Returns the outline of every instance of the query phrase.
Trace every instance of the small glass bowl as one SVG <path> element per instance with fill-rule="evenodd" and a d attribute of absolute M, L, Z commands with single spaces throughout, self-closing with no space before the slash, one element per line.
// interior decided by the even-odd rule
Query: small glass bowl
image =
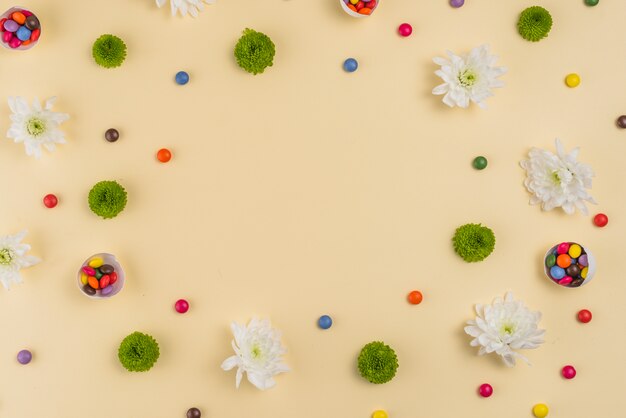
<path fill-rule="evenodd" d="M 122 290 L 125 280 L 125 274 L 123 269 L 114 255 L 106 253 L 99 253 L 88 258 L 80 267 L 77 274 L 77 285 L 82 294 L 93 299 L 107 299 L 113 297 Z M 81 275 L 83 272 L 83 267 L 88 266 L 89 262 L 96 258 L 100 258 L 105 262 L 102 264 L 107 264 L 112 266 L 117 274 L 117 281 L 113 284 L 108 286 L 112 287 L 111 291 L 106 295 L 102 295 L 102 289 L 97 289 L 93 295 L 88 293 L 84 290 L 85 286 L 90 287 L 89 284 L 83 284 L 81 280 Z"/>
<path fill-rule="evenodd" d="M 546 253 L 543 259 L 543 263 L 545 275 L 550 281 L 563 287 L 572 288 L 580 287 L 586 284 L 592 280 L 596 272 L 596 261 L 594 256 L 587 248 L 580 244 L 575 242 L 564 241 L 551 247 Z M 567 255 L 564 259 L 560 267 L 557 263 L 559 254 L 557 250 L 561 245 L 568 246 L 568 250 L 562 254 Z M 569 250 L 574 245 L 580 246 L 581 254 L 577 257 L 571 257 L 577 253 Z M 569 267 L 564 267 L 568 260 L 569 256 Z M 586 261 L 580 259 L 585 255 Z M 575 263 L 571 262 L 575 259 Z"/>
<path fill-rule="evenodd" d="M 371 16 L 377 8 L 380 0 L 372 0 L 364 1 L 365 7 L 371 10 L 370 14 L 365 14 L 359 13 L 349 8 L 348 4 L 350 4 L 348 0 L 338 0 L 343 10 L 348 14 L 353 17 L 359 18 L 363 18 Z M 374 1 L 375 5 L 373 9 L 368 7 L 368 3 L 372 3 L 370 2 Z"/>
<path fill-rule="evenodd" d="M 0 33 L 0 44 L 6 48 L 12 50 L 16 50 L 21 51 L 30 49 L 37 45 L 39 41 L 41 36 L 42 28 L 41 21 L 39 21 L 39 28 L 40 34 L 36 41 L 32 41 L 26 45 L 21 45 L 15 48 L 10 47 L 9 43 L 4 42 L 4 36 L 5 32 L 3 27 Z M 18 6 L 14 6 L 9 9 L 0 15 L 0 20 L 7 18 L 7 19 L 15 12 L 19 12 L 26 11 L 37 17 L 37 15 L 28 9 Z"/>

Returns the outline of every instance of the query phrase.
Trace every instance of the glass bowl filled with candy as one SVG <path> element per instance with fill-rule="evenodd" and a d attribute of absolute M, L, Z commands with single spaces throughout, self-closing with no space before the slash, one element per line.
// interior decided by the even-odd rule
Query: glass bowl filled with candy
<path fill-rule="evenodd" d="M 30 10 L 19 7 L 12 7 L 0 16 L 0 39 L 3 46 L 9 49 L 20 50 L 26 50 L 31 48 L 37 44 L 41 35 L 41 27 L 40 22 L 36 15 Z"/>
<path fill-rule="evenodd" d="M 360 18 L 370 16 L 374 12 L 377 7 L 380 0 L 339 0 L 342 7 L 345 12 L 354 17 Z"/>
<path fill-rule="evenodd" d="M 112 297 L 121 291 L 124 285 L 125 275 L 123 270 L 120 264 L 112 254 L 104 253 L 99 253 L 90 257 L 83 263 L 78 272 L 77 279 L 78 286 L 82 293 L 91 298 L 102 299 Z"/>
<path fill-rule="evenodd" d="M 579 287 L 591 281 L 595 274 L 596 270 L 596 262 L 594 257 L 587 248 L 575 242 L 562 242 L 549 249 L 544 258 L 544 270 L 547 277 L 553 282 L 565 287 Z"/>

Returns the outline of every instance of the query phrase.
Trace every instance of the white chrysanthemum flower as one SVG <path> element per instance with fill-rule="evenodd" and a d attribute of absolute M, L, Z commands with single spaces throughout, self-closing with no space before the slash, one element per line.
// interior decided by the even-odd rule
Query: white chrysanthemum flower
<path fill-rule="evenodd" d="M 261 390 L 269 389 L 275 385 L 273 377 L 277 374 L 289 371 L 287 365 L 282 362 L 282 355 L 286 353 L 286 349 L 280 344 L 281 333 L 272 328 L 269 320 L 260 320 L 253 318 L 247 326 L 232 322 L 231 327 L 234 337 L 232 344 L 235 354 L 224 361 L 220 367 L 224 370 L 230 370 L 237 366 L 236 387 L 239 388 L 244 371 L 247 375 L 248 381 Z"/>
<path fill-rule="evenodd" d="M 505 364 L 510 367 L 514 366 L 517 357 L 529 363 L 528 359 L 514 350 L 521 349 L 531 349 L 538 348 L 544 341 L 545 330 L 538 329 L 538 323 L 541 318 L 541 312 L 531 312 L 522 301 L 515 301 L 511 292 L 505 295 L 504 300 L 499 297 L 495 299 L 492 305 L 476 305 L 477 316 L 475 320 L 470 320 L 464 329 L 466 333 L 475 338 L 471 341 L 470 346 L 480 346 L 479 355 L 483 355 L 494 352 L 501 356 Z"/>
<path fill-rule="evenodd" d="M 484 100 L 493 95 L 491 89 L 504 86 L 503 82 L 497 79 L 507 71 L 505 67 L 496 67 L 497 56 L 490 55 L 488 45 L 483 45 L 474 49 L 467 55 L 459 56 L 447 50 L 448 59 L 436 57 L 432 60 L 442 68 L 434 73 L 443 79 L 444 83 L 434 88 L 431 92 L 436 95 L 444 95 L 443 102 L 450 107 L 458 106 L 466 109 L 472 101 L 482 108 L 486 107 Z"/>
<path fill-rule="evenodd" d="M 7 137 L 13 139 L 17 143 L 23 142 L 26 150 L 26 154 L 30 156 L 33 155 L 37 158 L 40 158 L 42 154 L 41 149 L 42 144 L 49 152 L 55 151 L 55 144 L 66 143 L 63 132 L 59 128 L 60 124 L 69 119 L 69 115 L 62 113 L 54 112 L 51 110 L 56 98 L 54 97 L 47 99 L 43 109 L 37 97 L 33 100 L 32 109 L 23 97 L 8 97 L 8 103 L 10 108 L 13 113 L 10 117 L 12 124 L 7 133 Z"/>
<path fill-rule="evenodd" d="M 587 216 L 588 212 L 585 202 L 596 203 L 592 196 L 586 190 L 592 188 L 592 179 L 594 173 L 590 166 L 576 161 L 580 148 L 576 148 L 567 155 L 560 141 L 555 139 L 557 154 L 533 147 L 529 153 L 529 159 L 520 162 L 521 167 L 528 173 L 524 183 L 529 192 L 533 194 L 530 200 L 530 204 L 541 204 L 543 210 L 551 210 L 560 206 L 568 214 L 573 214 L 577 208 Z"/>
<path fill-rule="evenodd" d="M 188 13 L 194 17 L 197 17 L 199 12 L 200 11 L 204 10 L 204 3 L 211 4 L 215 3 L 215 0 L 170 0 L 171 8 L 171 12 L 172 16 L 175 16 L 179 10 L 183 18 Z M 167 3 L 167 0 L 156 0 L 157 7 L 161 7 Z"/>
<path fill-rule="evenodd" d="M 22 279 L 20 273 L 20 269 L 32 266 L 42 261 L 36 257 L 25 254 L 31 249 L 30 245 L 26 244 L 20 243 L 28 232 L 24 230 L 15 235 L 0 236 L 0 281 L 5 289 L 9 290 L 12 283 L 22 283 Z"/>

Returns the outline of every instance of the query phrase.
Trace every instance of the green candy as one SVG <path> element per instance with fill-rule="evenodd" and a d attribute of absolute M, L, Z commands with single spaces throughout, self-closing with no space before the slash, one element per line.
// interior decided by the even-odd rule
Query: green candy
<path fill-rule="evenodd" d="M 487 159 L 486 158 L 482 156 L 478 156 L 473 160 L 472 164 L 474 168 L 478 170 L 482 170 L 487 167 L 488 163 Z"/>
<path fill-rule="evenodd" d="M 556 261 L 556 257 L 555 255 L 551 253 L 546 258 L 545 263 L 548 268 L 549 268 L 555 265 Z"/>
<path fill-rule="evenodd" d="M 103 274 L 98 267 L 96 270 L 95 268 L 95 275 L 96 279 L 100 280 L 103 275 Z"/>
<path fill-rule="evenodd" d="M 585 0 L 585 4 L 588 6 L 596 6 L 599 2 L 599 0 Z"/>

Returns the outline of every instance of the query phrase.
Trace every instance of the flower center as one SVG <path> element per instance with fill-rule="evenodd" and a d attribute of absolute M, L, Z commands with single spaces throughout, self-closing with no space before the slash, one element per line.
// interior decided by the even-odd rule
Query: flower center
<path fill-rule="evenodd" d="M 552 172 L 552 179 L 554 183 L 559 184 L 560 184 L 561 181 L 559 176 L 558 171 L 557 172 L 556 170 Z"/>
<path fill-rule="evenodd" d="M 0 248 L 0 265 L 10 265 L 14 257 L 13 253 L 10 249 L 6 248 L 2 248 L 1 250 Z"/>
<path fill-rule="evenodd" d="M 473 86 L 476 82 L 478 78 L 478 74 L 476 72 L 471 69 L 465 69 L 459 73 L 458 76 L 458 80 L 460 84 L 464 87 L 469 87 Z"/>
<path fill-rule="evenodd" d="M 502 328 L 502 332 L 508 335 L 510 335 L 514 333 L 515 331 L 515 325 L 510 323 L 505 323 Z"/>
<path fill-rule="evenodd" d="M 31 136 L 36 137 L 44 133 L 46 129 L 46 124 L 44 123 L 46 122 L 41 119 L 35 117 L 28 120 L 27 125 L 26 127 L 27 131 Z"/>
<path fill-rule="evenodd" d="M 251 353 L 252 357 L 255 359 L 259 358 L 260 357 L 262 353 L 260 348 L 258 345 L 254 345 L 252 348 Z"/>

